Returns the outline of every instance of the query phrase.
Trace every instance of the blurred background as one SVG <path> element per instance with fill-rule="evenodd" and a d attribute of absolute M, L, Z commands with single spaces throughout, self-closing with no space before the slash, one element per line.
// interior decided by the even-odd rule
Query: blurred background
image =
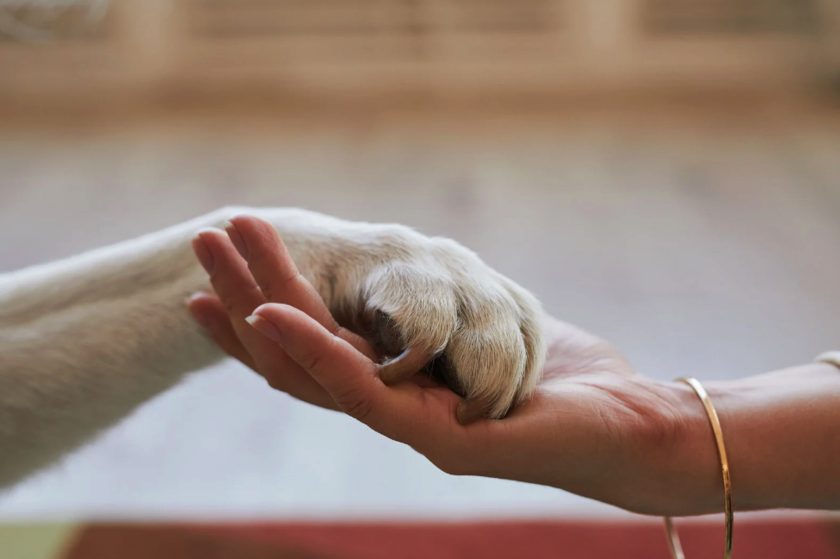
<path fill-rule="evenodd" d="M 596 332 L 623 350 L 641 373 L 663 379 L 686 375 L 707 379 L 733 378 L 806 362 L 840 341 L 840 2 L 833 0 L 0 0 L 0 273 L 138 236 L 226 205 L 298 206 L 356 220 L 403 222 L 429 234 L 450 236 L 477 251 L 488 263 L 536 293 L 552 314 Z M 497 480 L 448 477 L 415 453 L 341 417 L 271 391 L 252 372 L 230 361 L 193 376 L 54 468 L 0 495 L 0 554 L 3 558 L 198 557 L 668 557 L 660 529 L 651 521 L 556 490 Z M 829 515 L 776 512 L 745 516 L 735 552 L 744 557 L 840 557 L 837 522 Z M 721 519 L 686 526 L 687 551 L 717 553 Z"/>

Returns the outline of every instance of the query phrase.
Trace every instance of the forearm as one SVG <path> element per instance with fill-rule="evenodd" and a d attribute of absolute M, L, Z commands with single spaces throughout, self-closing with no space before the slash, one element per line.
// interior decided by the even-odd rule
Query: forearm
<path fill-rule="evenodd" d="M 403 227 L 349 222 L 294 208 L 260 209 L 230 207 L 150 235 L 65 260 L 0 276 L 0 487 L 7 485 L 80 445 L 97 432 L 122 418 L 142 403 L 178 382 L 186 373 L 207 366 L 223 355 L 188 314 L 186 300 L 194 292 L 211 288 L 191 249 L 191 241 L 203 227 L 223 227 L 232 216 L 245 212 L 263 217 L 276 226 L 299 270 L 316 288 L 334 313 L 361 303 L 363 283 L 340 270 L 366 273 L 387 257 L 395 258 L 411 242 L 418 243 L 419 235 Z"/>
<path fill-rule="evenodd" d="M 777 508 L 818 509 L 840 509 L 840 416 L 840 370 L 829 364 L 815 363 L 732 381 L 703 383 L 719 415 L 729 460 L 733 490 L 733 504 L 736 510 L 755 510 Z M 715 447 L 713 434 L 700 400 L 688 386 L 675 383 L 673 389 L 682 410 L 685 436 L 678 459 L 687 472 L 686 509 L 681 513 L 692 514 L 722 511 L 723 489 L 720 462 Z"/>

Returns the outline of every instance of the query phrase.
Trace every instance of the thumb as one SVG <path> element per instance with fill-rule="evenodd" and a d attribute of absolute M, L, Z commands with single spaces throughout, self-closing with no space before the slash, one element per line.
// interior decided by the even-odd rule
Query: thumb
<path fill-rule="evenodd" d="M 268 303 L 259 307 L 248 320 L 253 327 L 282 346 L 288 355 L 303 368 L 331 395 L 342 411 L 381 432 L 383 409 L 387 403 L 387 388 L 379 379 L 378 366 L 343 339 L 331 333 L 318 322 L 303 312 L 289 305 Z"/>

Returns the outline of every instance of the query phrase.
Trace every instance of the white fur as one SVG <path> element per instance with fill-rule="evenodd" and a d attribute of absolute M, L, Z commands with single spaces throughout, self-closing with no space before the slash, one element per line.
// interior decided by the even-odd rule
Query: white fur
<path fill-rule="evenodd" d="M 545 351 L 539 327 L 540 304 L 529 293 L 485 265 L 476 255 L 449 239 L 426 237 L 403 226 L 348 222 L 299 209 L 225 208 L 201 218 L 137 239 L 56 262 L 0 276 L 0 488 L 11 484 L 76 448 L 150 398 L 174 385 L 187 373 L 207 366 L 224 357 L 187 313 L 185 299 L 194 292 L 210 289 L 205 272 L 198 266 L 189 242 L 202 227 L 222 226 L 227 219 L 239 213 L 257 214 L 275 224 L 303 275 L 313 284 L 334 313 L 357 315 L 377 309 L 390 314 L 407 344 L 437 352 L 444 350 L 468 396 L 490 398 L 493 417 L 502 417 L 511 405 L 530 394 L 536 386 Z"/>

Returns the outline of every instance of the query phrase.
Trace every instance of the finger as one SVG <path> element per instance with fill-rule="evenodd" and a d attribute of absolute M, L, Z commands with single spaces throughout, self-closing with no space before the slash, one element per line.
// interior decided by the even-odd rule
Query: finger
<path fill-rule="evenodd" d="M 250 316 L 253 310 L 266 301 L 243 259 L 227 235 L 217 229 L 207 229 L 200 232 L 193 242 L 193 247 L 202 264 L 211 276 L 211 282 L 223 307 L 227 311 L 231 327 L 254 364 L 253 369 L 264 377 L 270 386 L 304 401 L 335 410 L 336 405 L 320 385 L 279 347 L 249 326 L 245 319 Z"/>
<path fill-rule="evenodd" d="M 333 317 L 324 301 L 315 289 L 300 273 L 285 245 L 273 225 L 262 219 L 245 215 L 232 217 L 226 230 L 232 244 L 240 255 L 247 261 L 249 271 L 268 302 L 290 305 L 303 311 L 332 333 L 348 342 L 355 348 L 371 359 L 375 358 L 376 352 L 362 337 L 341 327 Z"/>
<path fill-rule="evenodd" d="M 409 445 L 430 458 L 448 456 L 456 460 L 463 460 L 485 435 L 481 428 L 483 422 L 468 430 L 458 425 L 453 416 L 459 397 L 446 388 L 421 388 L 410 382 L 391 388 L 384 385 L 378 377 L 378 366 L 358 352 L 347 342 L 333 335 L 309 316 L 288 305 L 267 304 L 259 308 L 250 320 L 268 336 L 277 341 L 281 347 L 330 393 L 341 410 L 386 436 Z"/>
<path fill-rule="evenodd" d="M 243 260 L 225 233 L 217 229 L 204 229 L 193 241 L 193 247 L 202 264 L 211 275 L 211 282 L 222 305 L 228 313 L 231 325 L 240 342 L 251 356 L 256 365 L 255 370 L 264 376 L 271 386 L 311 402 L 311 394 L 321 390 L 317 383 L 275 344 L 251 328 L 245 320 L 260 305 L 267 302 Z"/>
<path fill-rule="evenodd" d="M 272 369 L 287 367 L 298 368 L 282 351 L 248 326 L 245 320 L 259 306 L 264 304 L 266 300 L 244 261 L 225 233 L 217 229 L 206 229 L 199 232 L 193 243 L 193 247 L 206 269 L 204 253 L 209 254 L 211 265 L 209 270 L 211 282 L 217 295 L 229 315 L 232 326 L 243 345 L 254 358 L 258 365 L 260 371 L 267 370 L 270 363 Z"/>
<path fill-rule="evenodd" d="M 381 432 L 392 432 L 394 421 L 389 425 L 383 418 L 395 415 L 391 413 L 394 397 L 378 377 L 378 366 L 345 341 L 333 335 L 315 320 L 299 310 L 287 305 L 268 304 L 259 308 L 250 320 L 255 327 L 282 346 L 288 355 L 299 364 L 322 386 L 328 391 L 343 411 Z"/>
<path fill-rule="evenodd" d="M 301 276 L 298 269 L 274 226 L 264 220 L 250 216 L 241 215 L 231 219 L 226 230 L 233 244 L 248 263 L 248 268 L 268 302 L 290 304 L 312 317 L 331 332 L 336 333 L 339 327 L 322 298 L 309 282 Z"/>
<path fill-rule="evenodd" d="M 254 311 L 253 310 L 266 301 L 248 269 L 247 265 L 234 248 L 229 239 L 222 231 L 215 229 L 203 229 L 193 241 L 193 248 L 209 275 L 213 287 L 234 323 L 235 327 Z"/>
<path fill-rule="evenodd" d="M 196 293 L 189 299 L 188 309 L 197 322 L 207 330 L 217 345 L 226 353 L 256 371 L 257 367 L 252 357 L 240 340 L 231 322 L 229 315 L 218 297 L 205 293 Z"/>

